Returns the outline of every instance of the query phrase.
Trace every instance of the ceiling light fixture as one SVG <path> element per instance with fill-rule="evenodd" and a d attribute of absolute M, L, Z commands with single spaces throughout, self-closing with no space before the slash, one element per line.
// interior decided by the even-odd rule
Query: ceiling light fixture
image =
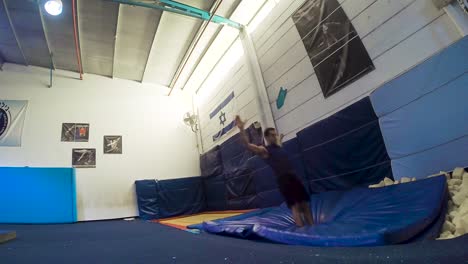
<path fill-rule="evenodd" d="M 51 15 L 56 16 L 62 13 L 63 5 L 61 0 L 49 0 L 45 3 L 44 7 L 47 12 Z"/>

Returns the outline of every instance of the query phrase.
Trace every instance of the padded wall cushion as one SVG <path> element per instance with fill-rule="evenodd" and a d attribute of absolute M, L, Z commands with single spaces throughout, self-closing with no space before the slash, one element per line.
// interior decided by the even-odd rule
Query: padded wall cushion
<path fill-rule="evenodd" d="M 464 136 L 468 135 L 468 104 L 466 98 L 468 98 L 468 72 L 426 95 L 398 109 L 391 113 L 381 117 L 380 123 L 389 155 L 392 159 L 396 159 L 424 151 Z M 448 156 L 443 159 L 449 159 Z M 455 153 L 452 155 L 459 155 Z"/>
<path fill-rule="evenodd" d="M 381 133 L 377 117 L 374 112 L 369 98 L 366 97 L 329 117 L 310 126 L 301 131 L 297 135 L 303 158 L 309 190 L 315 192 L 330 190 L 342 190 L 351 188 L 357 185 L 366 185 L 378 182 L 386 177 L 392 177 L 390 162 Z"/>
<path fill-rule="evenodd" d="M 355 171 L 373 166 L 379 164 L 390 162 L 385 147 L 379 127 L 378 122 L 373 122 L 364 127 L 336 139 L 325 144 L 303 150 L 303 154 L 305 161 L 308 175 L 313 175 L 314 179 L 321 178 L 327 178 L 333 176 Z M 375 179 L 360 178 L 353 181 L 357 183 L 361 182 L 366 183 L 375 181 Z"/>
<path fill-rule="evenodd" d="M 191 177 L 169 180 L 158 181 L 156 180 L 141 180 L 136 182 L 135 181 L 139 213 L 141 218 L 147 220 L 164 218 L 187 214 L 193 214 L 205 210 L 206 205 L 205 194 L 203 186 L 203 182 L 201 177 Z"/>
<path fill-rule="evenodd" d="M 220 149 L 223 162 L 224 171 L 229 172 L 243 166 L 252 155 L 245 147 L 241 142 L 239 134 L 235 135 L 220 145 Z"/>
<path fill-rule="evenodd" d="M 322 179 L 312 179 L 307 181 L 309 188 L 311 193 L 317 193 L 324 192 L 330 190 L 344 190 L 348 189 L 352 187 L 361 186 L 368 186 L 368 185 L 380 182 L 383 178 L 387 177 L 391 179 L 393 176 L 392 171 L 392 167 L 390 162 L 384 162 L 386 163 L 378 164 L 373 166 L 342 174 L 338 175 L 331 176 L 330 178 L 324 180 Z"/>
<path fill-rule="evenodd" d="M 226 181 L 223 173 L 219 175 L 210 176 L 206 177 L 203 177 L 203 181 L 206 200 L 206 209 L 209 211 L 219 211 L 227 209 L 227 198 L 226 200 L 227 194 Z"/>
<path fill-rule="evenodd" d="M 157 219 L 159 214 L 159 208 L 157 204 L 157 185 L 155 180 L 139 180 L 135 182 L 136 190 L 138 207 L 140 219 L 141 218 L 145 220 Z"/>
<path fill-rule="evenodd" d="M 420 178 L 444 170 L 452 170 L 455 166 L 468 166 L 468 157 L 461 152 L 468 147 L 468 106 L 467 102 L 468 94 L 467 84 L 468 80 L 468 36 L 463 38 L 417 66 L 379 88 L 371 94 L 372 105 L 380 118 L 380 125 L 389 156 L 392 160 L 392 168 L 395 179 L 399 179 L 403 177 L 416 177 Z"/>
<path fill-rule="evenodd" d="M 385 84 L 373 92 L 370 96 L 375 111 L 379 117 L 386 115 L 426 94 L 431 92 L 463 74 L 467 71 L 468 67 L 468 35 L 463 38 L 439 53 L 413 68 L 409 71 Z M 441 105 L 447 106 L 441 100 Z"/>
<path fill-rule="evenodd" d="M 252 171 L 245 167 L 239 169 L 230 173 L 225 174 L 226 181 L 227 195 L 227 199 L 229 200 L 247 196 L 255 195 L 256 192 L 253 177 Z"/>
<path fill-rule="evenodd" d="M 188 178 L 182 178 L 170 180 L 156 181 L 157 191 L 157 204 L 159 208 L 158 218 L 166 218 L 181 215 L 198 213 L 205 209 L 205 196 L 202 179 L 201 177 L 190 177 Z"/>
<path fill-rule="evenodd" d="M 302 149 L 310 148 L 334 139 L 348 132 L 359 128 L 373 121 L 378 120 L 371 105 L 369 97 L 365 97 L 357 102 L 322 120 L 304 129 L 296 134 Z"/>
<path fill-rule="evenodd" d="M 203 229 L 211 233 L 224 234 L 245 238 L 252 238 L 259 237 L 280 243 L 299 245 L 322 246 L 371 246 L 403 243 L 422 234 L 437 221 L 447 201 L 447 187 L 445 175 L 403 184 L 395 185 L 382 188 L 357 188 L 347 191 L 332 191 L 313 195 L 311 201 L 311 210 L 316 224 L 309 227 L 296 227 L 292 218 L 290 210 L 284 205 L 277 207 L 264 209 L 248 214 L 244 217 L 238 215 L 235 220 L 230 219 L 214 221 L 203 223 Z"/>
<path fill-rule="evenodd" d="M 219 146 L 216 146 L 210 150 L 202 155 L 200 157 L 200 167 L 202 176 L 206 176 L 217 175 L 221 174 L 223 172 L 223 168 L 221 155 L 220 148 Z"/>
<path fill-rule="evenodd" d="M 396 180 L 400 179 L 403 177 L 411 177 L 422 178 L 440 171 L 450 171 L 454 168 L 460 166 L 464 167 L 468 166 L 468 155 L 466 154 L 468 149 L 468 135 L 461 138 L 423 152 L 412 155 L 394 160 L 392 160 L 392 170 Z"/>

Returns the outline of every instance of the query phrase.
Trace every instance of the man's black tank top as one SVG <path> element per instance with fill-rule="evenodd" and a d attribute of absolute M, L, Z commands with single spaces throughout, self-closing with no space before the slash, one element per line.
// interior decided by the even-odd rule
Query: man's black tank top
<path fill-rule="evenodd" d="M 266 163 L 270 166 L 277 175 L 277 176 L 281 176 L 288 173 L 294 173 L 295 170 L 287 152 L 281 147 L 275 144 L 273 144 L 266 147 L 268 151 L 269 155 L 267 159 L 265 159 Z"/>

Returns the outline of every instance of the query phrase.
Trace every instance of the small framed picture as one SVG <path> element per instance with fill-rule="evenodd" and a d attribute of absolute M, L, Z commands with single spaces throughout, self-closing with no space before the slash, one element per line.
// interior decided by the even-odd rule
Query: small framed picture
<path fill-rule="evenodd" d="M 75 124 L 76 129 L 75 130 L 75 142 L 88 142 L 89 140 L 89 124 Z"/>
<path fill-rule="evenodd" d="M 96 166 L 96 149 L 73 149 L 72 152 L 72 166 L 75 168 L 95 168 Z"/>
<path fill-rule="evenodd" d="M 75 140 L 75 123 L 63 123 L 62 126 L 61 141 L 64 142 L 74 142 Z"/>
<path fill-rule="evenodd" d="M 104 136 L 104 154 L 122 154 L 122 136 Z"/>
<path fill-rule="evenodd" d="M 90 126 L 89 124 L 71 123 L 63 123 L 62 126 L 61 142 L 88 142 L 89 140 L 89 132 Z"/>

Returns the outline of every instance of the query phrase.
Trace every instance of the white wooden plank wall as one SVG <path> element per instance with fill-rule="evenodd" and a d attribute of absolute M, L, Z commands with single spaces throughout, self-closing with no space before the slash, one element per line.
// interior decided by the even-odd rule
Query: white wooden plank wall
<path fill-rule="evenodd" d="M 223 127 L 220 126 L 218 118 L 209 119 L 209 115 L 233 90 L 235 95 L 234 104 L 236 114 L 241 115 L 243 119 L 248 120 L 247 125 L 255 121 L 259 121 L 257 102 L 254 97 L 255 93 L 255 88 L 251 76 L 247 71 L 247 67 L 245 64 L 245 54 L 234 67 L 230 71 L 214 90 L 207 100 L 199 108 L 200 123 L 203 147 L 203 151 L 206 152 L 214 146 L 220 144 L 236 133 L 237 133 L 237 129 L 233 129 L 219 140 L 213 143 L 212 137 Z"/>
<path fill-rule="evenodd" d="M 436 9 L 430 0 L 341 0 L 342 7 L 354 25 L 375 65 L 376 69 L 327 99 L 324 98 L 306 51 L 291 16 L 305 0 L 288 1 L 282 0 L 278 4 L 252 35 L 262 71 L 276 124 L 279 130 L 286 135 L 286 140 L 294 137 L 298 131 L 332 114 L 364 97 L 384 83 L 413 67 L 457 40 L 461 37 L 452 22 L 444 11 Z M 275 100 L 281 86 L 289 90 L 285 106 L 281 110 L 276 109 Z"/>

